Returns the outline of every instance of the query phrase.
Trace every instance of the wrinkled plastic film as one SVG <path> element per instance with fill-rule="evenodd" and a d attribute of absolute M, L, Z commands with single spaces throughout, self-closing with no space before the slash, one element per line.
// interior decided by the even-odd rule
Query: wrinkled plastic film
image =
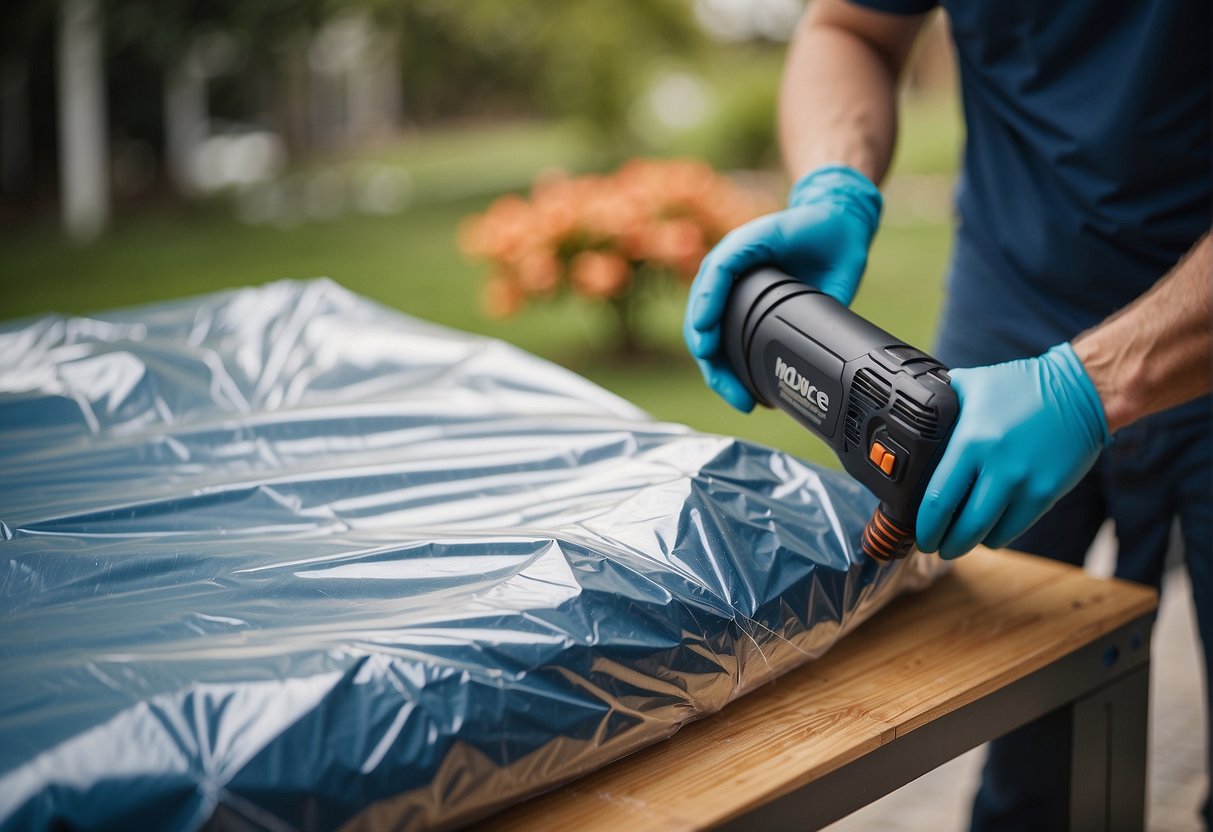
<path fill-rule="evenodd" d="M 651 743 L 824 650 L 901 591 L 929 583 L 939 561 L 919 555 L 882 568 L 857 552 L 874 500 L 852 480 L 760 446 L 652 421 L 635 407 L 577 376 L 501 343 L 425 324 L 360 298 L 327 281 L 284 283 L 83 318 L 48 317 L 0 326 L 0 801 L 0 828 L 84 827 L 197 828 L 211 822 L 260 828 L 449 827 L 577 776 Z"/>

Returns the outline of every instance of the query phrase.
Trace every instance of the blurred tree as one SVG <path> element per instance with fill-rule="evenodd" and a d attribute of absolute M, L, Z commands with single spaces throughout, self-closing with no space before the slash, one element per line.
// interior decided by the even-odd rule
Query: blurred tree
<path fill-rule="evenodd" d="M 327 23 L 341 17 L 367 20 L 376 33 L 394 41 L 386 51 L 399 83 L 374 80 L 379 96 L 385 90 L 403 101 L 398 111 L 412 124 L 500 117 L 574 117 L 589 125 L 603 149 L 619 157 L 638 148 L 627 116 L 657 61 L 694 60 L 705 37 L 692 16 L 690 0 L 510 0 L 257 0 L 97 0 L 104 23 L 104 55 L 108 108 L 103 117 L 114 155 L 132 147 L 141 159 L 161 160 L 177 190 L 188 192 L 189 159 L 217 120 L 257 125 L 278 135 L 296 156 L 324 147 L 329 132 L 321 121 L 342 106 L 318 106 L 316 97 L 344 81 L 331 71 L 327 82 L 317 68 L 316 42 Z M 55 180 L 57 71 L 47 56 L 55 41 L 58 4 L 35 0 L 0 2 L 0 107 L 5 124 L 0 133 L 0 186 L 5 196 L 48 193 Z M 349 96 L 361 96 L 362 122 L 368 122 L 366 84 Z"/>
<path fill-rule="evenodd" d="M 274 95 L 289 84 L 293 44 L 318 26 L 332 8 L 342 5 L 331 0 L 259 0 L 255 3 L 232 0 L 111 0 L 111 59 L 118 63 L 152 66 L 160 94 L 148 95 L 137 106 L 146 112 L 118 114 L 124 124 L 140 118 L 150 109 L 162 115 L 163 130 L 156 137 L 163 150 L 171 180 L 179 192 L 189 193 L 194 185 L 187 167 L 194 148 L 205 135 L 212 106 L 226 103 L 206 86 L 210 76 L 238 67 L 241 83 L 227 87 L 228 95 L 239 99 L 231 110 L 253 119 L 268 109 L 288 142 L 296 136 L 289 108 L 294 102 L 287 88 L 281 97 Z"/>
<path fill-rule="evenodd" d="M 335 8 L 351 5 L 330 0 L 259 0 L 255 3 L 232 0 L 100 0 L 104 21 L 104 61 L 109 79 L 108 111 L 104 119 L 110 135 L 142 141 L 155 150 L 182 138 L 181 124 L 172 123 L 175 117 L 190 121 L 190 106 L 182 107 L 182 78 L 190 77 L 188 62 L 197 61 L 199 40 L 216 33 L 224 34 L 243 61 L 242 76 L 252 81 L 236 86 L 235 95 L 247 99 L 237 109 L 253 113 L 277 86 L 273 81 L 283 70 L 283 51 L 295 35 L 312 29 Z M 59 4 L 28 0 L 0 3 L 0 102 L 6 127 L 0 134 L 0 185 L 8 196 L 27 196 L 38 191 L 36 180 L 50 177 L 46 166 L 56 149 L 56 68 L 45 56 L 54 45 Z M 185 90 L 185 97 L 198 94 L 197 88 Z M 27 175 L 17 175 L 18 168 L 25 168 Z"/>
<path fill-rule="evenodd" d="M 257 4 L 232 0 L 110 0 L 112 54 L 116 60 L 137 56 L 166 71 L 186 57 L 200 33 L 222 31 L 233 37 L 246 60 L 239 73 L 246 79 L 273 79 L 287 83 L 287 102 L 292 98 L 289 88 L 307 58 L 301 42 L 325 20 L 342 13 L 365 12 L 384 30 L 398 32 L 405 117 L 417 124 L 470 116 L 521 115 L 575 116 L 587 120 L 609 141 L 627 138 L 627 113 L 652 59 L 692 53 L 703 40 L 686 0 L 621 0 L 608 4 L 587 0 L 463 0 L 453 3 L 442 0 L 260 0 Z M 289 144 L 305 144 L 295 115 L 279 113 Z"/>
<path fill-rule="evenodd" d="M 54 138 L 55 116 L 53 107 L 37 106 L 37 102 L 53 99 L 56 4 L 31 1 L 0 3 L 0 193 L 7 197 L 27 197 L 37 192 L 40 183 L 36 171 L 54 167 L 56 163 L 57 143 Z"/>
<path fill-rule="evenodd" d="M 464 0 L 455 4 L 441 0 L 416 0 L 400 3 L 389 0 L 362 0 L 369 6 L 392 9 L 399 19 L 406 117 L 420 125 L 444 118 L 472 115 L 540 115 L 577 117 L 588 122 L 607 143 L 626 144 L 630 136 L 626 117 L 654 60 L 692 54 L 703 41 L 686 0 L 618 0 L 609 4 L 587 0 L 512 0 Z"/>

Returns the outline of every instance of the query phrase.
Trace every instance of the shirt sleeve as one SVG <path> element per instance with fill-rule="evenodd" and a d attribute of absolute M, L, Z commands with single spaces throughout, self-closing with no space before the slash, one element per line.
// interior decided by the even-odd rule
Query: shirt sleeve
<path fill-rule="evenodd" d="M 912 15 L 923 14 L 932 10 L 938 5 L 937 0 L 848 0 L 853 4 L 877 11 L 899 15 Z"/>

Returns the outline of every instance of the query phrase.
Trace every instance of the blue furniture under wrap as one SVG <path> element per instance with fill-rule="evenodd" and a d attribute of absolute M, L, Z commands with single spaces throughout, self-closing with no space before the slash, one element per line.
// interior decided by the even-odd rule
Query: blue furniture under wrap
<path fill-rule="evenodd" d="M 0 327 L 0 828 L 332 828 L 343 824 L 404 829 L 455 826 L 655 742 L 825 649 L 899 592 L 929 583 L 938 561 L 919 554 L 889 568 L 864 560 L 857 543 L 874 501 L 851 479 L 757 445 L 659 422 L 584 379 L 505 344 L 429 325 L 362 299 L 327 281 L 289 282 L 85 317 L 46 316 Z"/>

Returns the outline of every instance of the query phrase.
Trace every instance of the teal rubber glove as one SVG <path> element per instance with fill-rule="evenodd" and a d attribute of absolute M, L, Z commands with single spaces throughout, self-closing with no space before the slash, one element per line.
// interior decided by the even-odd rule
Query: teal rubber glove
<path fill-rule="evenodd" d="M 925 552 L 937 551 L 946 559 L 956 558 L 981 543 L 994 548 L 1005 546 L 1033 525 L 1056 501 L 1078 483 L 1110 440 L 1103 408 L 1094 385 L 1068 342 L 1038 357 L 979 368 L 952 370 L 950 376 L 960 404 L 957 424 L 925 491 L 916 522 L 917 545 Z"/>
<path fill-rule="evenodd" d="M 736 278 L 762 266 L 775 267 L 849 306 L 867 263 L 868 251 L 880 218 L 882 199 L 878 188 L 859 172 L 844 166 L 827 166 L 811 172 L 797 182 L 790 193 L 788 209 L 753 220 L 727 234 L 704 259 L 690 290 L 683 328 L 684 338 L 708 385 L 734 407 L 746 413 L 754 407 L 754 399 L 731 370 L 721 348 L 721 319 L 731 287 Z"/>

